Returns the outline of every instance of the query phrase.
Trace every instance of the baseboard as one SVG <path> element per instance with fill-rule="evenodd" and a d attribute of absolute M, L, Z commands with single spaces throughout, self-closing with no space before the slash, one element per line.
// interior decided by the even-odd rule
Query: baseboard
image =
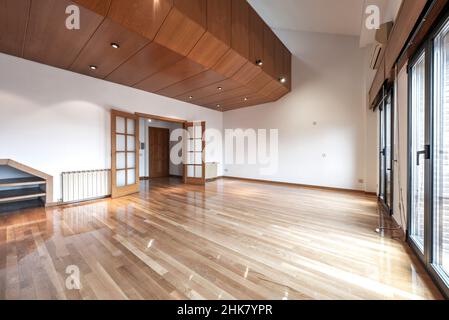
<path fill-rule="evenodd" d="M 259 179 L 246 178 L 240 177 L 226 176 L 222 176 L 223 179 L 239 180 L 258 183 L 263 183 L 267 184 L 280 185 L 295 187 L 306 188 L 311 189 L 331 191 L 355 193 L 360 194 L 372 196 L 370 195 L 376 195 L 375 193 L 373 194 L 360 190 L 350 189 L 331 187 L 311 185 L 294 183 L 276 181 Z"/>

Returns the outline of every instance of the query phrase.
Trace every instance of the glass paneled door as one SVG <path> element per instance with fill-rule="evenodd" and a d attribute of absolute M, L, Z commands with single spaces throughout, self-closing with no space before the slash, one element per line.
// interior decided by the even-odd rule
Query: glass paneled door
<path fill-rule="evenodd" d="M 185 143 L 184 147 L 186 151 L 184 160 L 184 182 L 190 184 L 205 184 L 205 142 L 204 137 L 206 122 L 188 122 L 183 125 L 186 130 L 187 137 L 185 137 Z"/>
<path fill-rule="evenodd" d="M 445 19 L 425 41 L 423 48 L 409 64 L 409 131 L 410 147 L 409 172 L 410 178 L 409 195 L 409 229 L 408 234 L 410 243 L 421 258 L 441 289 L 449 296 L 449 18 Z"/>
<path fill-rule="evenodd" d="M 433 141 L 433 190 L 432 239 L 432 263 L 436 271 L 446 284 L 449 285 L 449 20 L 434 39 L 433 68 Z"/>
<path fill-rule="evenodd" d="M 392 106 L 393 96 L 393 90 L 384 88 L 384 95 L 378 106 L 380 113 L 380 141 L 379 145 L 380 149 L 379 166 L 380 171 L 379 186 L 379 197 L 387 212 L 391 213 L 391 209 L 393 200 L 393 183 L 392 179 L 393 157 L 393 110 Z"/>
<path fill-rule="evenodd" d="M 409 161 L 410 167 L 410 238 L 416 246 L 421 254 L 424 254 L 424 249 L 425 239 L 424 235 L 425 213 L 425 179 L 426 159 L 429 157 L 428 148 L 426 144 L 426 84 L 426 55 L 423 51 L 410 66 L 409 72 L 410 82 L 410 109 L 409 113 L 410 129 L 409 139 L 410 155 Z"/>
<path fill-rule="evenodd" d="M 113 110 L 111 112 L 111 149 L 112 153 L 111 172 L 111 185 L 112 197 L 115 198 L 138 192 L 139 188 L 139 121 L 136 115 Z"/>

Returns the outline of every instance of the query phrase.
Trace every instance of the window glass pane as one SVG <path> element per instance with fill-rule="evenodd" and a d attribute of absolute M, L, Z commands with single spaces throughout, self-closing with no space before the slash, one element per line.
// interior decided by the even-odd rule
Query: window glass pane
<path fill-rule="evenodd" d="M 434 147 L 433 157 L 434 161 L 434 177 L 433 181 L 434 185 L 433 195 L 434 221 L 434 263 L 441 268 L 444 274 L 449 275 L 449 23 L 435 39 L 434 48 L 434 123 L 433 147 Z"/>
<path fill-rule="evenodd" d="M 198 165 L 198 164 L 202 164 L 202 153 L 200 152 L 196 152 L 194 153 L 195 157 L 194 163 Z"/>
<path fill-rule="evenodd" d="M 383 102 L 382 104 L 380 114 L 380 155 L 381 153 L 380 162 L 380 198 L 384 200 L 385 200 L 385 174 L 386 176 L 385 169 L 385 111 L 383 107 Z"/>
<path fill-rule="evenodd" d="M 198 178 L 202 178 L 202 166 L 195 166 L 195 177 Z"/>
<path fill-rule="evenodd" d="M 127 168 L 134 168 L 136 167 L 135 154 L 134 152 L 130 153 L 127 153 Z"/>
<path fill-rule="evenodd" d="M 121 170 L 116 172 L 116 178 L 117 182 L 116 180 L 117 187 L 122 187 L 126 185 L 126 183 L 125 170 Z"/>
<path fill-rule="evenodd" d="M 423 253 L 424 249 L 424 209 L 425 161 L 422 153 L 418 158 L 418 152 L 422 152 L 425 148 L 425 54 L 423 53 L 411 69 L 411 130 L 411 195 L 411 237 Z"/>
<path fill-rule="evenodd" d="M 125 153 L 121 152 L 120 153 L 116 153 L 116 168 L 119 169 L 124 169 L 126 168 L 125 157 Z"/>
<path fill-rule="evenodd" d="M 125 136 L 123 135 L 116 135 L 116 151 L 125 151 Z"/>
<path fill-rule="evenodd" d="M 128 185 L 132 185 L 136 183 L 136 176 L 135 172 L 137 172 L 133 169 L 129 169 L 131 170 L 127 170 L 127 183 Z"/>
<path fill-rule="evenodd" d="M 135 151 L 135 137 L 133 136 L 127 136 L 127 151 Z"/>
<path fill-rule="evenodd" d="M 125 133 L 125 118 L 121 117 L 116 117 L 116 133 Z"/>
<path fill-rule="evenodd" d="M 188 132 L 188 138 L 193 139 L 195 137 L 194 134 L 194 127 L 190 127 L 190 126 L 187 128 Z"/>
<path fill-rule="evenodd" d="M 385 202 L 390 209 L 391 207 L 391 194 L 392 164 L 392 158 L 391 151 L 392 143 L 391 126 L 392 128 L 391 119 L 391 94 L 386 98 L 385 109 L 385 114 L 386 118 L 385 123 L 385 166 L 386 170 L 385 189 Z"/>
<path fill-rule="evenodd" d="M 194 151 L 194 140 L 187 140 L 187 152 L 190 152 Z"/>
<path fill-rule="evenodd" d="M 188 165 L 187 168 L 187 177 L 194 177 L 195 175 L 195 166 L 193 165 Z"/>
<path fill-rule="evenodd" d="M 127 119 L 127 133 L 130 134 L 134 135 L 135 133 L 135 120 L 133 119 Z"/>
<path fill-rule="evenodd" d="M 196 125 L 194 128 L 195 134 L 195 138 L 197 139 L 199 139 L 197 138 L 202 139 L 202 126 L 200 125 Z"/>
<path fill-rule="evenodd" d="M 188 153 L 187 154 L 186 164 L 194 164 L 194 153 L 190 152 Z"/>
<path fill-rule="evenodd" d="M 202 140 L 198 139 L 195 139 L 194 142 L 195 146 L 194 147 L 195 151 L 202 151 Z"/>

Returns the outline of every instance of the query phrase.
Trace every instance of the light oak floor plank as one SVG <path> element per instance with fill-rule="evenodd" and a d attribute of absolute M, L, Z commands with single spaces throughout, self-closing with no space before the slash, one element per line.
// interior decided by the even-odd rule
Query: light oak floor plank
<path fill-rule="evenodd" d="M 113 200 L 109 199 L 84 204 L 44 209 L 31 209 L 0 217 L 0 299 L 443 299 L 408 246 L 398 234 L 386 233 L 383 237 L 374 232 L 381 218 L 389 227 L 391 220 L 380 215 L 376 197 L 353 192 L 345 192 L 226 179 L 210 182 L 205 187 L 181 184 L 180 179 L 168 178 L 142 182 L 140 193 Z M 66 285 L 68 266 L 76 266 L 80 271 L 81 290 L 70 290 Z"/>

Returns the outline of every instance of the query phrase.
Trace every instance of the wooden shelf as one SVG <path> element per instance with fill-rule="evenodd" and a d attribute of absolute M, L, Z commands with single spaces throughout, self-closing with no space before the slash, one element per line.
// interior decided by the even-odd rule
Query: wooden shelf
<path fill-rule="evenodd" d="M 46 184 L 46 180 L 36 177 L 28 177 L 26 178 L 3 179 L 0 179 L 0 187 L 17 187 L 22 186 L 37 185 L 41 185 Z"/>
<path fill-rule="evenodd" d="M 19 201 L 31 199 L 35 198 L 44 197 L 46 196 L 46 192 L 44 191 L 39 188 L 29 188 L 27 189 L 5 190 L 0 191 L 0 203 L 15 201 Z"/>

